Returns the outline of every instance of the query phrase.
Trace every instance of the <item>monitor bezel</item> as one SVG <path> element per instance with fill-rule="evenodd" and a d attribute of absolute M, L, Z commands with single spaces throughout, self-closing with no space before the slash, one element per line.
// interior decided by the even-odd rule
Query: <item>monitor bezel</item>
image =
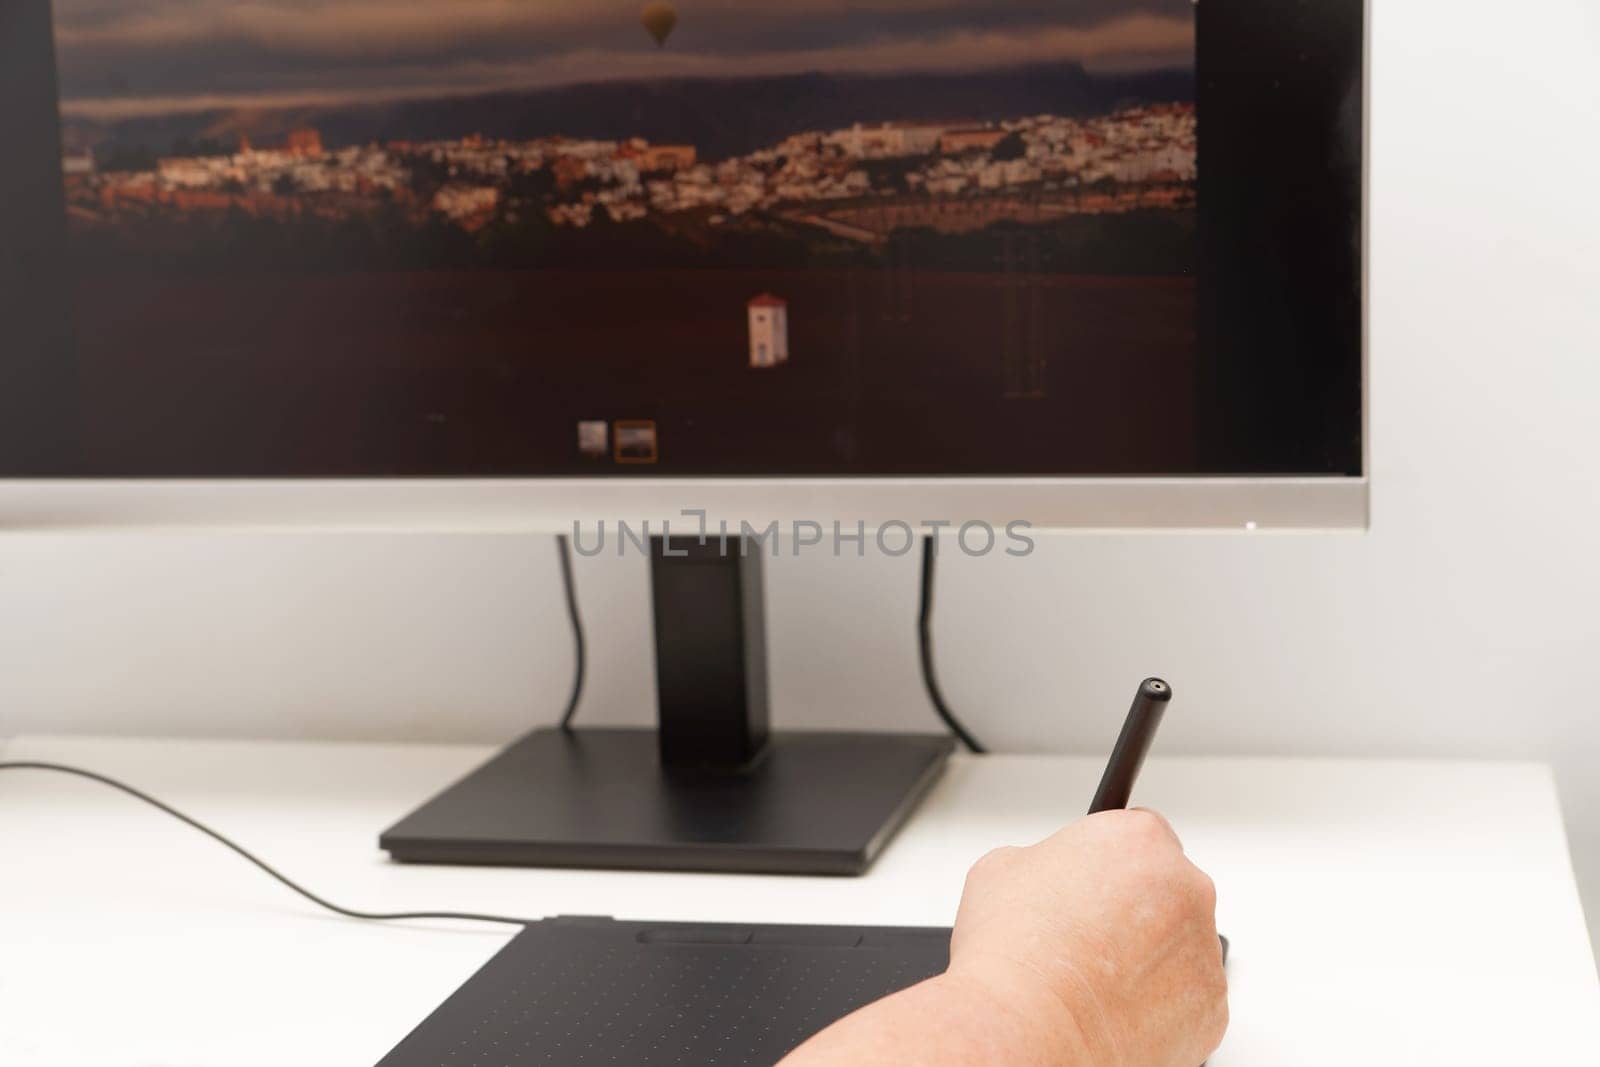
<path fill-rule="evenodd" d="M 686 479 L 0 480 L 0 529 L 46 531 L 183 527 L 356 530 L 396 529 L 477 532 L 563 532 L 626 523 L 634 530 L 696 534 L 704 529 L 763 532 L 776 523 L 778 535 L 832 536 L 901 525 L 917 531 L 982 522 L 998 529 L 1016 523 L 1043 530 L 1361 530 L 1368 526 L 1368 479 L 1330 478 L 948 479 Z M 846 536 L 846 551 L 858 551 Z"/>

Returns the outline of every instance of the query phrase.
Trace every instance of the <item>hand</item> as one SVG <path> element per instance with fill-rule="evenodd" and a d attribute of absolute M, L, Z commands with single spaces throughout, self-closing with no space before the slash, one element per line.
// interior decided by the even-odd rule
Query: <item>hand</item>
<path fill-rule="evenodd" d="M 1220 1042 L 1227 1025 L 1226 983 L 1214 917 L 1215 893 L 1211 880 L 1188 861 L 1170 826 L 1157 814 L 1138 810 L 1090 815 L 1034 847 L 997 849 L 977 863 L 968 876 L 952 939 L 950 966 L 945 973 L 865 1007 L 817 1034 L 788 1057 L 782 1067 L 850 1067 L 864 1063 L 948 1067 L 1002 1063 L 1016 1067 L 1198 1067 Z"/>
<path fill-rule="evenodd" d="M 1034 847 L 996 849 L 977 863 L 968 876 L 952 939 L 952 963 L 945 979 L 980 996 L 997 997 L 1040 1021 L 1055 1042 L 1065 1039 L 1078 1046 L 1069 1057 L 1047 1062 L 1092 1064 L 1096 1067 L 1198 1067 L 1220 1043 L 1228 1020 L 1226 980 L 1215 922 L 1215 889 L 1210 879 L 1186 859 L 1177 836 L 1161 816 L 1145 810 L 1105 812 L 1080 820 Z"/>

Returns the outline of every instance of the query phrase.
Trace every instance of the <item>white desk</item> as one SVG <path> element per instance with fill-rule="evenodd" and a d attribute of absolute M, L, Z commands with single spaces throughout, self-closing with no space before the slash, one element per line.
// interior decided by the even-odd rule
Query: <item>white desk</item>
<path fill-rule="evenodd" d="M 1232 1031 L 1213 1065 L 1600 1065 L 1600 996 L 1550 774 L 1541 765 L 1158 758 L 1146 771 L 1137 800 L 1166 810 L 1220 890 L 1220 926 L 1232 938 Z M 495 927 L 358 923 L 321 913 L 196 832 L 96 783 L 32 772 L 0 773 L 0 1062 L 10 1067 L 371 1065 L 502 945 L 511 932 Z M 867 878 L 845 879 L 408 867 L 388 863 L 374 844 L 381 828 L 487 755 L 486 748 L 18 738 L 0 747 L 0 759 L 55 759 L 118 775 L 214 825 L 338 902 L 365 908 L 447 908 L 523 914 L 600 914 L 649 919 L 945 924 L 951 920 L 967 865 L 994 844 L 1030 842 L 1081 812 L 1101 770 L 1098 758 L 961 758 Z"/>

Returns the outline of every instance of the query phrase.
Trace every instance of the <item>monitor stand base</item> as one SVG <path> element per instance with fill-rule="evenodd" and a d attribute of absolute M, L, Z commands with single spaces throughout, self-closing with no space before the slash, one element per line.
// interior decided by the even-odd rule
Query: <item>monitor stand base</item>
<path fill-rule="evenodd" d="M 380 846 L 401 862 L 838 875 L 862 874 L 937 779 L 954 745 L 947 736 L 842 732 L 773 732 L 756 764 L 736 771 L 689 771 L 664 767 L 656 729 L 542 729 L 524 737 L 381 834 Z"/>

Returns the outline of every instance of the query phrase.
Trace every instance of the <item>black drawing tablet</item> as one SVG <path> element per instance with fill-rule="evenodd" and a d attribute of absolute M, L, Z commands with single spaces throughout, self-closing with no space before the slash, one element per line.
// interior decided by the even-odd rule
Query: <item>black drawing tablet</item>
<path fill-rule="evenodd" d="M 943 971 L 948 963 L 949 929 L 623 922 L 605 918 L 562 917 L 529 925 L 382 1060 L 379 1067 L 519 1067 L 523 1065 L 771 1065 L 820 1029 L 861 1006 Z"/>

